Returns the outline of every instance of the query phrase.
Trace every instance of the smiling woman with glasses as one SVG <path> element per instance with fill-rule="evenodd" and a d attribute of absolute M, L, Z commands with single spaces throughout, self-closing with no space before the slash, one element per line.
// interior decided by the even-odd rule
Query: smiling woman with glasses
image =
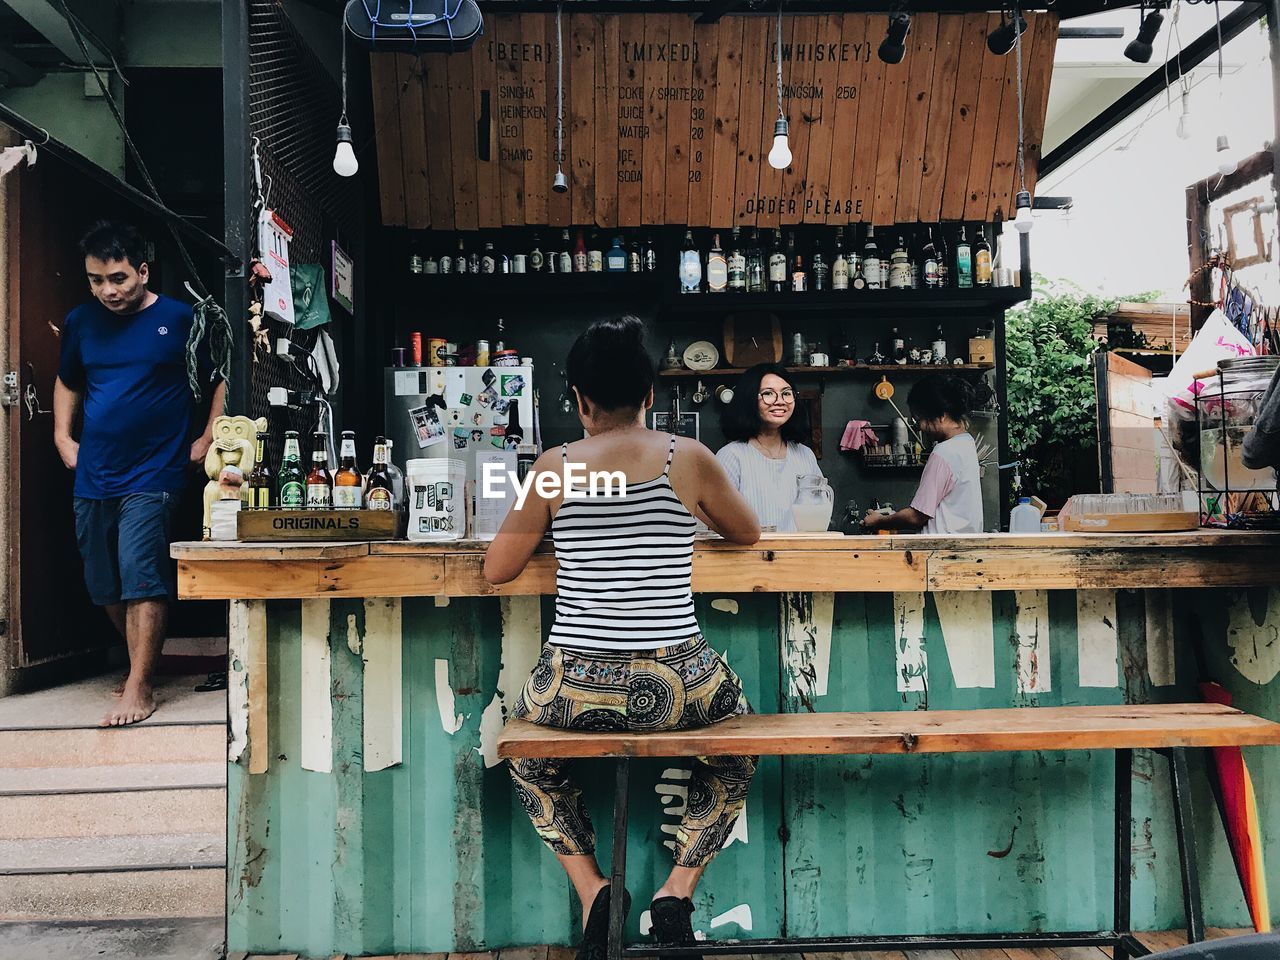
<path fill-rule="evenodd" d="M 722 411 L 722 430 L 728 443 L 716 454 L 735 486 L 758 514 L 763 531 L 795 531 L 791 508 L 796 496 L 797 476 L 821 473 L 814 452 L 804 444 L 806 432 L 802 417 L 796 417 L 796 396 L 787 371 L 779 364 L 760 364 L 745 371 L 736 385 L 733 399 Z"/>

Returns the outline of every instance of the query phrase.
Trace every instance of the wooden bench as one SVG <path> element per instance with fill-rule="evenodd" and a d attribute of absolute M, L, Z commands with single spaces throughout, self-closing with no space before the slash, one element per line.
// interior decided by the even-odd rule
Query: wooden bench
<path fill-rule="evenodd" d="M 739 754 L 788 756 L 813 755 L 964 753 L 1045 750 L 1104 750 L 1115 751 L 1113 928 L 1105 931 L 882 936 L 701 941 L 692 946 L 659 945 L 627 946 L 623 943 L 622 896 L 612 897 L 608 960 L 631 956 L 839 951 L 1076 946 L 1112 947 L 1115 960 L 1150 954 L 1130 931 L 1132 750 L 1142 748 L 1161 752 L 1168 759 L 1189 942 L 1205 939 L 1186 749 L 1280 744 L 1280 724 L 1221 705 L 1200 703 L 937 711 L 748 715 L 696 730 L 658 733 L 592 733 L 543 727 L 521 720 L 509 722 L 497 742 L 500 758 L 617 758 L 611 883 L 620 890 L 625 876 L 630 758 Z"/>

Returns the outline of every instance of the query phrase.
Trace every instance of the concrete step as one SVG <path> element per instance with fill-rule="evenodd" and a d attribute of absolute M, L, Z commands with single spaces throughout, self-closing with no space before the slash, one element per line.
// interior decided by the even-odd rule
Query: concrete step
<path fill-rule="evenodd" d="M 0 921 L 123 919 L 194 917 L 223 915 L 225 907 L 224 871 L 220 866 L 193 869 L 159 870 L 128 870 L 86 873 L 52 873 L 0 876 Z"/>
<path fill-rule="evenodd" d="M 82 767 L 44 767 L 0 768 L 0 797 L 25 795 L 124 792 L 226 786 L 227 764 L 219 759 L 211 762 L 101 765 Z"/>
<path fill-rule="evenodd" d="M 223 830 L 225 822 L 226 790 L 220 787 L 199 787 L 107 793 L 50 794 L 13 795 L 0 797 L 0 839 L 25 839 L 67 837 L 141 836 L 162 833 L 215 833 Z"/>
<path fill-rule="evenodd" d="M 123 872 L 225 867 L 226 833 L 209 833 L 103 837 L 66 837 L 8 840 L 0 840 L 0 878 L 13 875 L 66 873 Z"/>
<path fill-rule="evenodd" d="M 62 728 L 0 729 L 0 756 L 7 768 L 82 767 L 122 764 L 152 764 L 209 762 L 225 759 L 227 739 L 225 723 L 167 723 L 148 721 L 142 724 L 123 728 L 104 728 L 80 726 Z"/>

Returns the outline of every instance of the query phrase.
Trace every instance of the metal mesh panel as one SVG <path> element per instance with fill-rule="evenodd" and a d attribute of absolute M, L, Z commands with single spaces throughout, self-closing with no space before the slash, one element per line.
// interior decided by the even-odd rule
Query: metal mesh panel
<path fill-rule="evenodd" d="M 356 180 L 337 177 L 332 170 L 334 132 L 341 109 L 340 89 L 303 40 L 277 0 L 249 2 L 249 119 L 251 136 L 255 137 L 267 203 L 294 230 L 289 250 L 291 263 L 322 263 L 329 272 L 329 243 L 340 233 L 348 243 L 356 242 L 362 233 L 360 195 Z M 258 351 L 253 365 L 250 416 L 269 416 L 272 439 L 270 462 L 279 462 L 285 429 L 302 431 L 305 451 L 306 433 L 314 427 L 313 413 L 269 409 L 268 390 L 276 385 L 299 391 L 309 383 L 297 369 L 268 352 Z M 290 337 L 298 348 L 309 350 L 315 345 L 316 331 L 294 331 Z M 270 320 L 272 343 L 284 327 Z"/>

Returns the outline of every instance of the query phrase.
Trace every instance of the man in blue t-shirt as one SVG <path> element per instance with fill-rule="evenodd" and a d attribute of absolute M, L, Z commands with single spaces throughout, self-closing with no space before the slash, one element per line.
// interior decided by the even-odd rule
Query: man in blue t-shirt
<path fill-rule="evenodd" d="M 195 406 L 187 377 L 186 348 L 193 317 L 190 306 L 149 291 L 144 240 L 132 226 L 100 221 L 80 241 L 93 300 L 70 312 L 62 329 L 61 362 L 54 390 L 54 442 L 65 465 L 75 471 L 74 499 L 77 539 L 84 563 L 86 583 L 93 602 L 104 607 L 113 624 L 127 640 L 131 672 L 119 690 L 119 704 L 107 712 L 101 725 L 116 726 L 139 722 L 154 713 L 152 675 L 164 641 L 168 603 L 176 591 L 168 544 L 172 517 L 190 465 L 202 462 L 212 440 L 212 419 L 222 411 L 225 383 L 214 388 L 208 423 L 197 440 L 190 442 Z M 72 435 L 72 426 L 81 403 L 84 413 L 79 442 Z M 202 361 L 207 381 L 208 359 L 206 350 Z"/>

